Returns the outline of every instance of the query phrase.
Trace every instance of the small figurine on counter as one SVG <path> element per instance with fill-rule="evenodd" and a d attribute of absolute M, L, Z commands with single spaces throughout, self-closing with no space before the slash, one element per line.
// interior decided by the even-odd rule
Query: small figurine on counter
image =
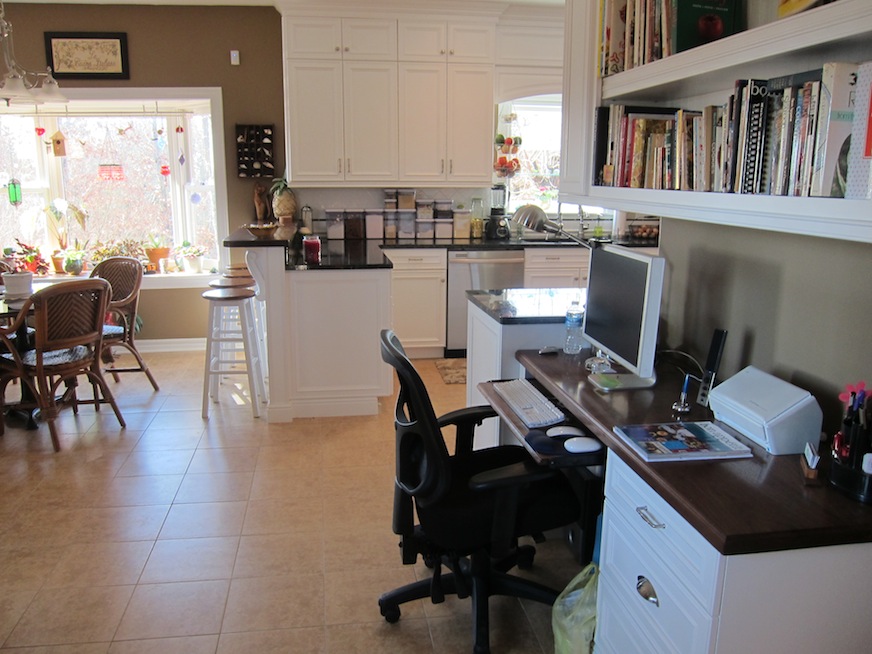
<path fill-rule="evenodd" d="M 257 224 L 263 224 L 267 215 L 268 207 L 266 197 L 267 190 L 265 186 L 259 183 L 255 183 L 253 197 L 256 213 Z"/>

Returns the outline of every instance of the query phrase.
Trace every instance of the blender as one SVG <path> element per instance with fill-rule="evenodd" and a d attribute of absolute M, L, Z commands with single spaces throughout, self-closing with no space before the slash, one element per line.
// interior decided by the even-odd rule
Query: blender
<path fill-rule="evenodd" d="M 491 187 L 491 207 L 490 216 L 485 227 L 485 238 L 492 240 L 504 240 L 509 238 L 511 234 L 505 214 L 505 210 L 507 202 L 507 190 L 505 184 L 497 184 Z"/>

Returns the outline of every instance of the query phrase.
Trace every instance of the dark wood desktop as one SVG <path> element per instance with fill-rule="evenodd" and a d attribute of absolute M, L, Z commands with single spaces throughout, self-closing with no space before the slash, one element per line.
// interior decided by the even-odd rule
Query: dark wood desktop
<path fill-rule="evenodd" d="M 683 375 L 674 366 L 660 365 L 656 386 L 646 390 L 601 392 L 588 383 L 583 355 L 541 355 L 533 350 L 517 352 L 516 357 L 534 379 L 611 450 L 615 452 L 661 496 L 666 500 L 722 554 L 729 555 L 872 541 L 872 507 L 850 499 L 824 481 L 820 486 L 805 485 L 798 455 L 771 455 L 749 441 L 754 457 L 725 461 L 688 461 L 647 463 L 635 455 L 611 430 L 616 425 L 677 419 L 671 408 L 679 396 Z M 691 412 L 683 415 L 683 419 L 696 421 L 714 418 L 709 410 L 694 404 Z"/>

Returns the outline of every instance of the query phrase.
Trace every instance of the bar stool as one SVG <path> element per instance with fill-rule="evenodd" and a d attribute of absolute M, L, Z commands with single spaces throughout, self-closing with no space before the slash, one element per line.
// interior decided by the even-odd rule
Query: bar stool
<path fill-rule="evenodd" d="M 253 416 L 260 417 L 259 405 L 266 397 L 260 354 L 257 338 L 252 299 L 256 296 L 253 288 L 214 288 L 204 292 L 201 296 L 210 302 L 205 361 L 202 418 L 208 418 L 208 407 L 210 395 L 217 403 L 219 378 L 228 375 L 246 375 L 248 379 Z M 242 359 L 237 356 L 241 345 Z"/>

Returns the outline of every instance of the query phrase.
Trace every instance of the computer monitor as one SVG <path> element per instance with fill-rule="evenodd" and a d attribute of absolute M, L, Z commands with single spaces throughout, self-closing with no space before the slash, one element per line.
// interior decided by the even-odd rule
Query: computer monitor
<path fill-rule="evenodd" d="M 593 373 L 589 380 L 603 390 L 614 390 L 649 387 L 656 382 L 654 367 L 665 264 L 664 258 L 643 253 L 635 249 L 613 245 L 606 245 L 592 249 L 591 253 L 583 334 L 597 352 L 597 356 L 586 362 Z M 626 369 L 626 373 L 612 369 L 607 361 L 615 361 Z"/>

